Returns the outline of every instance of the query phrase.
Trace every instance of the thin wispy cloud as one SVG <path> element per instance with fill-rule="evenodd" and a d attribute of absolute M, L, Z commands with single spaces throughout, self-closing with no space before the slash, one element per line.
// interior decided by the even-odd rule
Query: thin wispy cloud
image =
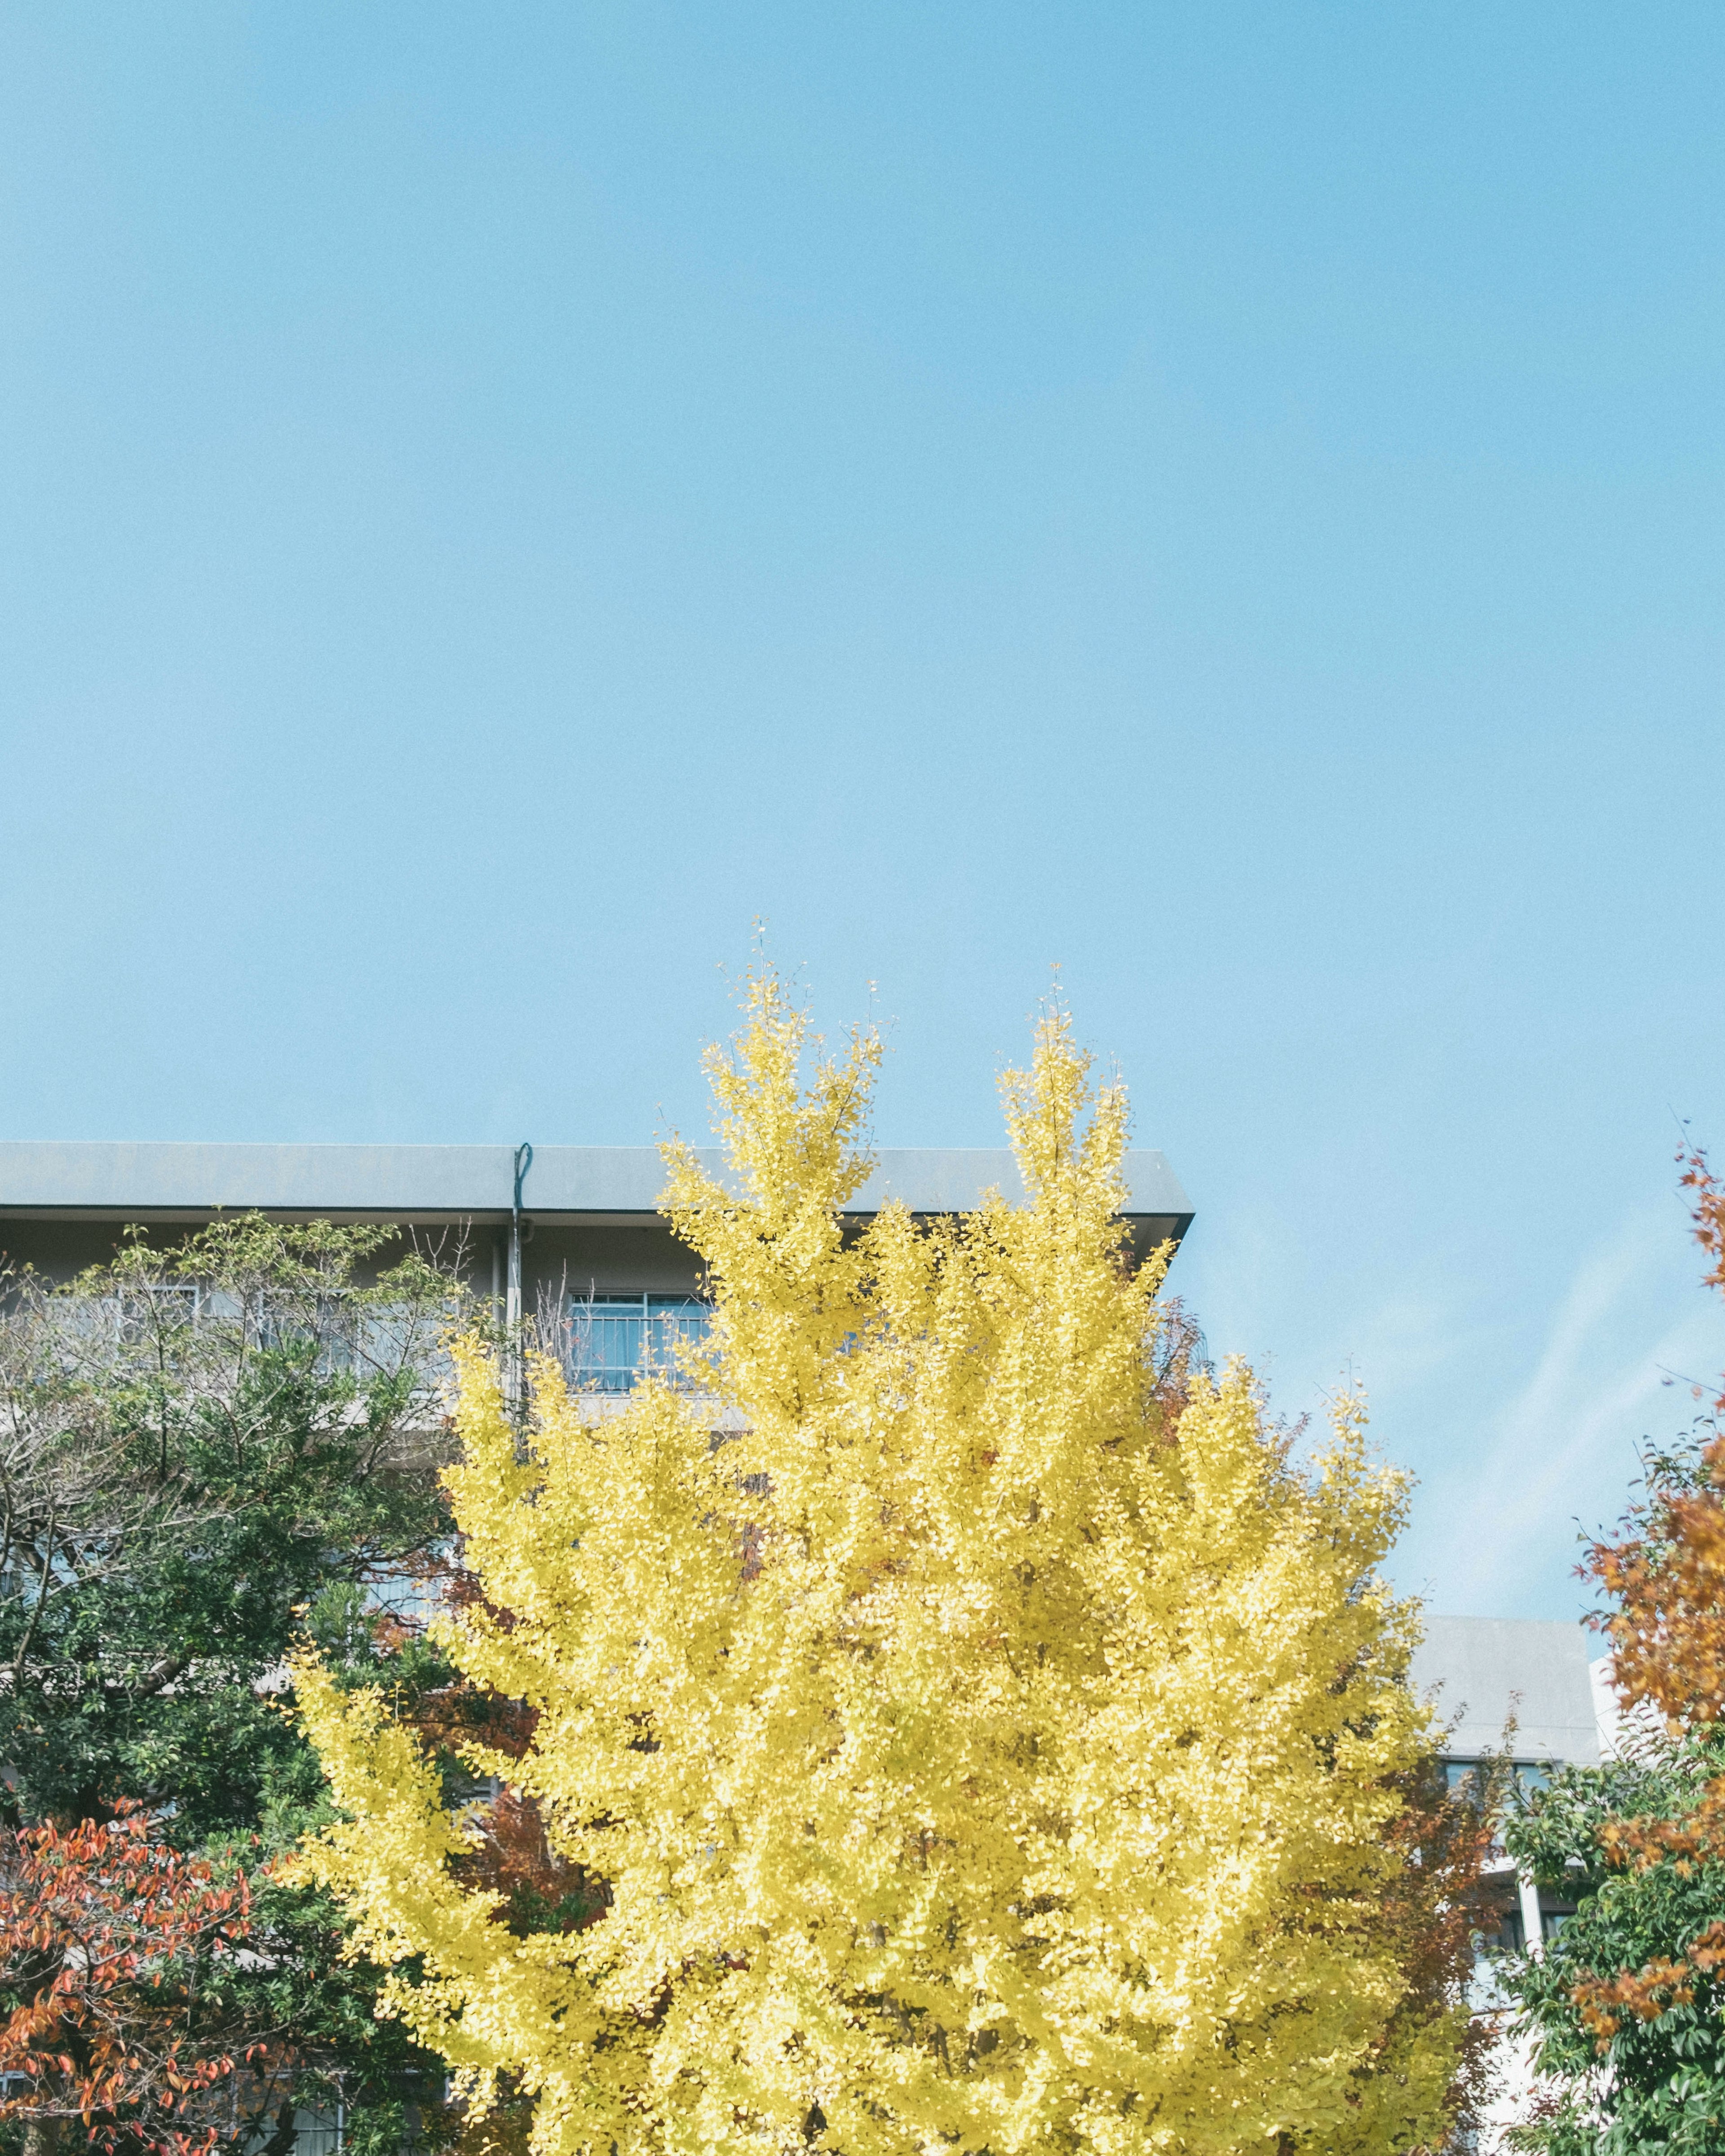
<path fill-rule="evenodd" d="M 1618 1517 L 1637 1471 L 1637 1449 L 1644 1437 L 1671 1438 L 1691 1418 L 1687 1379 L 1705 1380 L 1725 1358 L 1725 1313 L 1695 1292 L 1692 1251 L 1672 1239 L 1669 1214 L 1648 1212 L 1583 1259 L 1554 1312 L 1533 1368 L 1486 1424 L 1483 1442 L 1469 1446 L 1466 1465 L 1428 1485 L 1422 1539 L 1442 1549 L 1439 1601 L 1456 1609 L 1499 1606 L 1517 1582 L 1574 1558 L 1576 1524 L 1590 1530 Z"/>

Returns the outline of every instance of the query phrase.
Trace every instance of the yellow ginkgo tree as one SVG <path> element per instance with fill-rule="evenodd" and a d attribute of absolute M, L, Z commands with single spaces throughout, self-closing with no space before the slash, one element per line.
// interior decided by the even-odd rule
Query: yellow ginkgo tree
<path fill-rule="evenodd" d="M 309 1659 L 297 1668 L 298 1697 L 341 1815 L 302 1861 L 347 1901 L 364 1948 L 398 1968 L 390 2006 L 445 2058 L 476 2116 L 502 2098 L 531 2106 L 542 2156 L 825 2149 L 855 2156 L 1059 2151 L 1401 2151 L 1441 2142 L 1464 2018 L 1450 1984 L 1418 1983 L 1410 1937 L 1409 1792 L 1432 1741 L 1406 1676 L 1414 1620 L 1378 1577 L 1405 1503 L 1402 1481 L 1369 1460 L 1353 1404 L 1315 1466 L 1297 1467 L 1243 1366 L 1169 1393 L 1158 1297 L 1167 1254 L 1137 1261 L 1119 1215 L 1127 1105 L 1118 1087 L 1095 1088 L 1059 1011 L 1039 1027 L 1032 1070 L 1004 1081 L 1005 1111 L 1025 1193 L 952 1219 L 843 1218 L 870 1168 L 863 1140 L 877 1044 L 862 1034 L 803 1079 L 803 1012 L 761 972 L 735 1043 L 708 1057 L 729 1170 L 721 1182 L 673 1144 L 665 1209 L 707 1268 L 713 1326 L 697 1363 L 643 1375 L 620 1413 L 602 1414 L 536 1358 L 526 1424 L 511 1421 L 496 1366 L 477 1341 L 458 1348 L 460 1461 L 445 1477 L 476 1594 L 438 1620 L 437 1638 L 468 1682 L 530 1711 L 531 1742 L 466 1761 L 536 1810 L 552 1850 L 603 1887 L 603 1914 L 576 1928 L 531 1931 L 463 1871 L 473 1820 L 444 1804 L 434 1764 L 381 1694 L 341 1691 Z"/>

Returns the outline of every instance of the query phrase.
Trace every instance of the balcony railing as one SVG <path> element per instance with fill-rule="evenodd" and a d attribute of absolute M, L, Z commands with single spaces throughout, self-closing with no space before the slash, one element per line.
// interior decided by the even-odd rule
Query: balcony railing
<path fill-rule="evenodd" d="M 678 1350 L 706 1339 L 711 1324 L 711 1306 L 688 1295 L 644 1295 L 630 1296 L 603 1296 L 568 1300 L 556 1317 L 556 1351 L 572 1383 L 583 1390 L 611 1395 L 627 1394 L 648 1371 L 685 1386 L 695 1382 Z"/>

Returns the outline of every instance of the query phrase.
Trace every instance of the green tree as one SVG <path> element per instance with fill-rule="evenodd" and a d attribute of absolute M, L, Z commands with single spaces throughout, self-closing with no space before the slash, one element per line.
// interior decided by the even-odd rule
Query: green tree
<path fill-rule="evenodd" d="M 73 1828 L 136 1801 L 162 1820 L 172 1844 L 249 1881 L 249 1953 L 226 1964 L 203 2002 L 207 2025 L 264 2046 L 230 2091 L 227 2138 L 237 2146 L 268 2131 L 285 2144 L 288 2094 L 345 2100 L 352 2142 L 393 2145 L 410 2100 L 440 2087 L 440 2070 L 375 2012 L 376 1972 L 344 1960 L 345 1928 L 327 1897 L 274 1880 L 270 1862 L 324 1815 L 316 1764 L 283 1709 L 288 1650 L 307 1625 L 335 1667 L 408 1695 L 440 1679 L 440 1666 L 401 1627 L 379 1643 L 377 1598 L 402 1589 L 449 1530 L 435 1474 L 444 1444 L 440 1344 L 457 1293 L 450 1267 L 412 1253 L 372 1276 L 388 1230 L 227 1219 L 165 1250 L 134 1233 L 113 1262 L 55 1291 L 29 1274 L 6 1276 L 0 1326 L 0 1746 L 11 1823 Z"/>
<path fill-rule="evenodd" d="M 1692 1739 L 1650 1742 L 1643 1758 L 1563 1770 L 1507 1820 L 1503 1835 L 1510 1852 L 1543 1884 L 1576 1901 L 1576 1910 L 1538 1956 L 1506 1964 L 1505 1980 L 1536 2041 L 1544 2086 L 1533 2117 L 1515 2135 L 1517 2145 L 1558 2156 L 1630 2156 L 1656 2150 L 1671 2156 L 1718 2156 L 1725 2148 L 1725 1994 L 1705 1949 L 1697 1957 L 1692 1943 L 1725 1914 L 1725 1861 L 1671 1855 L 1648 1863 L 1621 1862 L 1610 1855 L 1614 1829 L 1625 1820 L 1682 1822 L 1725 1768 L 1725 1743 L 1712 1733 Z"/>

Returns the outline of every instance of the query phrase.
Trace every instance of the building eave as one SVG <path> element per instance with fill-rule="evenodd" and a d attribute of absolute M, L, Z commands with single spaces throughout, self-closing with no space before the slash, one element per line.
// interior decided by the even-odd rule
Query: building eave
<path fill-rule="evenodd" d="M 0 1141 L 0 1218 L 197 1225 L 223 1212 L 420 1225 L 496 1224 L 509 1219 L 515 1150 L 511 1147 Z M 666 1171 L 657 1148 L 547 1146 L 537 1147 L 522 1194 L 523 1209 L 545 1225 L 644 1224 L 656 1219 Z M 868 1217 L 891 1201 L 927 1215 L 971 1210 L 993 1188 L 1015 1199 L 1024 1194 L 1013 1155 L 993 1149 L 883 1149 L 870 1179 L 845 1209 L 848 1216 Z M 1160 1152 L 1134 1148 L 1124 1162 L 1130 1199 L 1122 1211 L 1140 1240 L 1180 1241 L 1194 1217 L 1186 1194 Z M 699 1158 L 717 1176 L 724 1163 L 717 1148 L 699 1148 Z"/>

